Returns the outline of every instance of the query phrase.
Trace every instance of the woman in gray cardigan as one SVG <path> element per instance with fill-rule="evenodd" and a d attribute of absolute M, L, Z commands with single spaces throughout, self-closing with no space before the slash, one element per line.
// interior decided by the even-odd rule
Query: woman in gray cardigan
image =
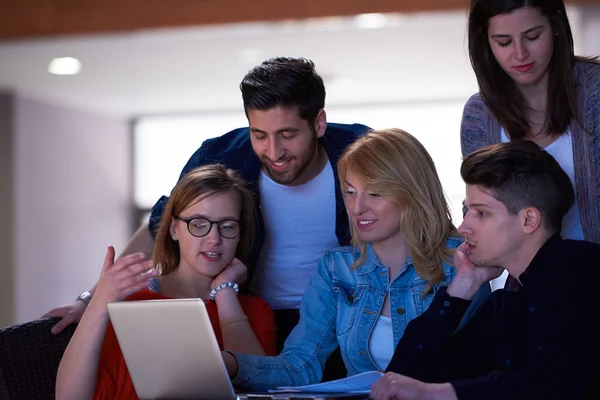
<path fill-rule="evenodd" d="M 469 53 L 481 92 L 471 97 L 465 106 L 461 125 L 461 146 L 463 157 L 486 145 L 520 139 L 532 140 L 554 156 L 570 177 L 576 193 L 576 202 L 563 221 L 562 234 L 563 238 L 582 239 L 600 243 L 600 65 L 591 59 L 575 56 L 571 30 L 563 0 L 471 0 L 468 27 Z"/>

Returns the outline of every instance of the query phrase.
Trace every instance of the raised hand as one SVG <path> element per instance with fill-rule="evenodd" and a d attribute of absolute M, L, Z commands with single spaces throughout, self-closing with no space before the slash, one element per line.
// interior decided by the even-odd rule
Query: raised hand
<path fill-rule="evenodd" d="M 470 258 L 470 246 L 465 242 L 458 247 L 455 253 L 454 260 L 454 266 L 456 269 L 456 275 L 448 287 L 447 292 L 450 296 L 465 299 L 470 301 L 483 284 L 497 277 L 502 273 L 503 269 L 498 267 L 482 266 L 475 265 Z"/>
<path fill-rule="evenodd" d="M 216 276 L 211 285 L 211 289 L 222 283 L 230 282 L 234 282 L 241 286 L 244 283 L 247 277 L 247 268 L 238 258 L 234 258 L 230 264 L 217 276 Z"/>
<path fill-rule="evenodd" d="M 454 265 L 457 271 L 457 275 L 467 276 L 482 284 L 496 278 L 502 274 L 503 269 L 499 267 L 481 266 L 476 265 L 470 260 L 471 247 L 467 242 L 463 242 L 456 250 L 454 258 Z"/>
<path fill-rule="evenodd" d="M 120 301 L 132 294 L 147 287 L 151 279 L 155 277 L 157 274 L 153 261 L 144 261 L 145 255 L 142 253 L 136 253 L 125 256 L 115 262 L 115 251 L 113 247 L 109 245 L 102 270 L 97 287 L 90 305 L 99 303 L 104 305 L 109 302 Z"/>

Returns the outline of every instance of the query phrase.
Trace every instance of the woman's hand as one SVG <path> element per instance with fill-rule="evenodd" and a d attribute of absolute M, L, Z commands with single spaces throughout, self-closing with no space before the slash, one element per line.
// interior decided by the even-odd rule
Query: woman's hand
<path fill-rule="evenodd" d="M 158 275 L 153 261 L 144 261 L 145 255 L 142 253 L 136 253 L 122 257 L 115 262 L 115 251 L 113 247 L 109 245 L 106 255 L 98 284 L 90 305 L 94 304 L 105 304 L 109 302 L 120 301 L 132 294 L 147 287 L 151 279 Z"/>
<path fill-rule="evenodd" d="M 245 281 L 247 277 L 247 268 L 238 258 L 234 258 L 230 264 L 217 276 L 216 276 L 211 285 L 211 290 L 221 283 L 234 282 L 238 284 L 238 285 L 242 285 Z"/>

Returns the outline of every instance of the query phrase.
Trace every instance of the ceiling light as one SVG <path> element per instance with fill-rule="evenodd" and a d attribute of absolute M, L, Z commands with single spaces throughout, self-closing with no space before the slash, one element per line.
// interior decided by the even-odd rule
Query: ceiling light
<path fill-rule="evenodd" d="M 55 58 L 49 63 L 48 68 L 48 72 L 57 75 L 75 75 L 79 73 L 81 69 L 81 62 L 75 58 L 69 57 L 58 57 L 60 58 Z"/>
<path fill-rule="evenodd" d="M 388 19 L 386 15 L 381 13 L 370 13 L 366 14 L 360 14 L 354 17 L 354 22 L 357 27 L 361 29 L 372 29 L 385 27 L 388 23 Z"/>

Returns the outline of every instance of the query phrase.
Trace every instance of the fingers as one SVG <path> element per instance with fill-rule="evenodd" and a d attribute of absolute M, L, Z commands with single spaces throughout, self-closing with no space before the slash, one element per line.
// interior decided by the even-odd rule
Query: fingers
<path fill-rule="evenodd" d="M 51 333 L 56 334 L 60 332 L 69 325 L 80 321 L 83 314 L 85 310 L 86 306 L 82 301 L 76 301 L 72 303 L 73 304 L 57 307 L 47 312 L 40 317 L 43 318 L 53 318 L 58 317 L 63 318 L 51 328 Z"/>
<path fill-rule="evenodd" d="M 114 264 L 115 255 L 115 251 L 113 246 L 108 246 L 103 266 L 103 271 L 107 269 Z"/>
<path fill-rule="evenodd" d="M 118 284 L 118 289 L 123 290 L 141 285 L 147 286 L 150 280 L 157 275 L 157 274 L 152 261 L 134 265 L 126 270 L 119 271 L 117 279 Z"/>
<path fill-rule="evenodd" d="M 158 275 L 153 261 L 148 261 L 137 263 L 135 262 L 140 260 L 139 256 L 132 255 L 124 257 L 116 262 L 113 268 L 110 268 L 102 274 L 98 287 L 96 291 L 100 299 L 99 301 L 103 303 L 122 300 L 136 292 L 147 287 L 151 279 Z"/>
<path fill-rule="evenodd" d="M 458 247 L 454 257 L 454 263 L 456 268 L 459 269 L 464 268 L 471 269 L 477 266 L 471 261 L 470 256 L 470 251 L 468 245 L 464 247 L 465 243 Z"/>
<path fill-rule="evenodd" d="M 69 309 L 70 306 L 61 306 L 50 310 L 41 316 L 41 318 L 46 318 L 63 317 L 68 313 Z"/>
<path fill-rule="evenodd" d="M 73 318 L 69 315 L 68 315 L 63 318 L 56 324 L 52 327 L 51 332 L 53 334 L 57 334 L 64 330 L 66 327 L 75 322 Z"/>
<path fill-rule="evenodd" d="M 124 270 L 129 268 L 134 265 L 142 262 L 146 257 L 144 253 L 134 253 L 125 256 L 117 260 L 114 264 L 112 269 L 116 271 Z M 151 260 L 147 262 L 152 262 Z"/>
<path fill-rule="evenodd" d="M 468 242 L 464 242 L 457 248 L 457 252 L 460 252 L 468 256 L 472 253 L 471 252 L 472 246 L 467 243 Z"/>
<path fill-rule="evenodd" d="M 400 395 L 396 391 L 394 387 L 395 381 L 395 374 L 388 372 L 381 378 L 371 386 L 370 398 L 374 400 L 399 400 L 404 397 L 396 397 Z"/>
<path fill-rule="evenodd" d="M 149 278 L 135 284 L 133 284 L 127 288 L 123 291 L 123 298 L 126 298 L 135 293 L 148 287 L 149 282 Z"/>

